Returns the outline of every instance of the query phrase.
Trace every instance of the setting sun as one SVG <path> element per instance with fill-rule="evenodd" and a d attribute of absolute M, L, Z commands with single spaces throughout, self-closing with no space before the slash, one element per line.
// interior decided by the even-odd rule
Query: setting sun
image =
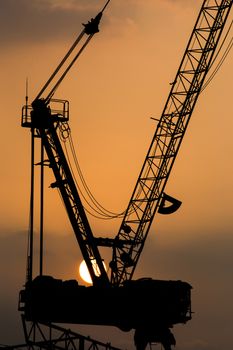
<path fill-rule="evenodd" d="M 86 264 L 84 260 L 80 263 L 79 269 L 79 273 L 82 280 L 89 284 L 92 284 L 92 280 Z M 93 259 L 92 263 L 94 267 L 94 269 L 96 276 L 99 276 L 100 274 L 98 266 L 96 264 L 95 259 Z M 105 268 L 106 270 L 106 267 L 104 263 L 103 263 Z"/>

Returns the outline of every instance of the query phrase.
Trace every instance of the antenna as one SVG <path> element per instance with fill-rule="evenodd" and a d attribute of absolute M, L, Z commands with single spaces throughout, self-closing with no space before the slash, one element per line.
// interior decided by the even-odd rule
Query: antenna
<path fill-rule="evenodd" d="M 26 109 L 28 106 L 28 76 L 26 79 L 26 93 L 25 97 L 26 103 Z"/>
<path fill-rule="evenodd" d="M 107 0 L 107 1 L 103 8 L 101 12 L 103 12 L 111 0 Z"/>

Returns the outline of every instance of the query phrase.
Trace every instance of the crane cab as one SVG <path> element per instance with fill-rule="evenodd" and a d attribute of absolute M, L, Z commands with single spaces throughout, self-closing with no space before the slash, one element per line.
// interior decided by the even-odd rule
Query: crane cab
<path fill-rule="evenodd" d="M 22 113 L 21 126 L 28 128 L 45 128 L 51 122 L 67 122 L 69 119 L 69 103 L 67 100 L 51 99 L 48 105 L 45 100 L 41 99 L 36 99 L 38 100 L 33 101 L 32 105 L 24 105 L 22 109 Z"/>

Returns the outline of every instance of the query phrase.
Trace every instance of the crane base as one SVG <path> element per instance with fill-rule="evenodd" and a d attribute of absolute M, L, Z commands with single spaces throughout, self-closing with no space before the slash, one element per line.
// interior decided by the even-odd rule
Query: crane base
<path fill-rule="evenodd" d="M 28 321 L 62 323 L 85 324 L 115 326 L 126 331 L 143 327 L 147 323 L 161 326 L 170 327 L 178 323 L 185 323 L 191 319 L 191 288 L 190 284 L 180 281 L 167 281 L 148 279 L 143 279 L 131 281 L 127 281 L 123 286 L 117 287 L 99 287 L 92 286 L 88 287 L 80 285 L 76 280 L 63 281 L 49 276 L 39 276 L 27 283 L 25 289 L 20 292 L 19 310 L 24 312 L 25 318 Z"/>

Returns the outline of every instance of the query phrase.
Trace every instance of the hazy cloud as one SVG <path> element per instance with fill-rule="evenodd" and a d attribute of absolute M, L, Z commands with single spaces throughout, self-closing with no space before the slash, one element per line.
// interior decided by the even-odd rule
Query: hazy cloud
<path fill-rule="evenodd" d="M 78 2 L 72 1 L 66 1 L 64 6 L 64 2 L 57 0 L 0 0 L 0 44 L 12 44 L 16 45 L 26 42 L 44 42 L 53 39 L 61 38 L 73 32 L 77 33 L 78 29 L 82 30 L 82 21 L 86 22 L 97 13 L 96 6 L 93 1 L 89 1 L 87 6 L 84 0 L 79 0 Z"/>
<path fill-rule="evenodd" d="M 75 35 L 83 28 L 81 23 L 85 23 L 97 14 L 105 5 L 106 1 L 86 0 L 28 0 L 0 0 L 0 45 L 20 45 L 33 42 L 37 43 L 58 40 L 68 36 Z M 116 30 L 127 29 L 127 23 L 134 21 L 144 7 L 142 0 L 119 0 L 116 2 L 110 2 L 101 25 L 102 28 L 112 22 Z M 184 1 L 182 0 L 174 2 L 170 0 L 163 1 L 159 0 L 157 4 L 149 0 L 144 9 L 152 7 L 156 9 L 156 5 L 164 6 L 172 4 L 180 7 L 180 5 L 188 7 L 193 1 Z"/>

